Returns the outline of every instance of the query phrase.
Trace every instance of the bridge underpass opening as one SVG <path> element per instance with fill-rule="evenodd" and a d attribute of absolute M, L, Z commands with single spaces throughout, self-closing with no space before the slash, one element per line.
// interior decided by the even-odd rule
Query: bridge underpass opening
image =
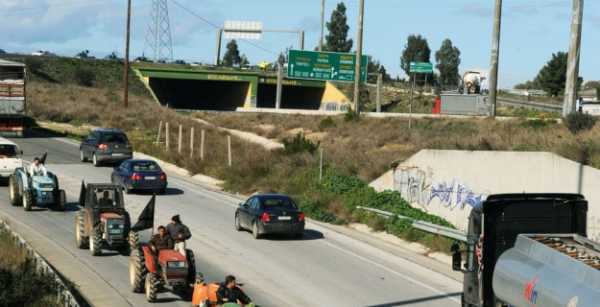
<path fill-rule="evenodd" d="M 149 84 L 159 102 L 163 105 L 176 109 L 206 110 L 227 111 L 234 111 L 239 107 L 243 107 L 248 95 L 250 82 L 232 82 L 178 79 L 160 78 L 150 78 Z"/>
<path fill-rule="evenodd" d="M 317 110 L 320 108 L 323 97 L 325 91 L 325 87 L 288 86 L 284 85 L 282 89 L 282 95 L 281 108 L 290 109 L 308 109 Z M 258 84 L 257 105 L 258 108 L 275 108 L 276 94 L 276 84 Z"/>

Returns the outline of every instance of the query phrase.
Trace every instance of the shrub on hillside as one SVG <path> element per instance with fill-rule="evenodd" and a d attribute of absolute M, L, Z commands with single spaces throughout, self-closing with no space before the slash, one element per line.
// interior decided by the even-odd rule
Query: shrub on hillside
<path fill-rule="evenodd" d="M 40 59 L 31 57 L 25 60 L 25 64 L 26 64 L 28 70 L 33 73 L 38 73 L 42 68 L 42 62 Z"/>
<path fill-rule="evenodd" d="M 349 108 L 347 112 L 344 115 L 344 119 L 346 122 L 357 121 L 360 119 L 360 115 L 356 112 L 353 110 Z"/>
<path fill-rule="evenodd" d="M 93 86 L 96 80 L 96 77 L 93 71 L 89 69 L 79 67 L 81 68 L 77 68 L 74 72 L 74 77 L 76 82 L 80 85 L 89 87 Z"/>
<path fill-rule="evenodd" d="M 321 131 L 326 130 L 326 129 L 335 127 L 336 125 L 335 121 L 330 117 L 328 116 L 320 121 L 319 124 L 319 130 Z"/>
<path fill-rule="evenodd" d="M 595 117 L 586 113 L 573 112 L 566 117 L 564 122 L 567 127 L 571 133 L 576 134 L 580 133 L 580 132 L 589 130 L 593 128 L 597 120 Z"/>
<path fill-rule="evenodd" d="M 305 152 L 312 154 L 319 148 L 320 143 L 315 143 L 305 138 L 305 137 L 302 133 L 298 133 L 296 136 L 290 139 L 283 139 L 284 149 L 284 153 L 289 154 L 293 154 Z"/>

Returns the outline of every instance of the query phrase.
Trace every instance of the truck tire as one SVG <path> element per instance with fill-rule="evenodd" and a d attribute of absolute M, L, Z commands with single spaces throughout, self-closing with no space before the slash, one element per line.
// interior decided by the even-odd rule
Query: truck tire
<path fill-rule="evenodd" d="M 75 230 L 76 236 L 76 244 L 79 249 L 84 249 L 88 248 L 89 240 L 89 239 L 85 234 L 84 216 L 80 211 L 76 216 L 76 222 L 75 220 L 76 226 L 76 232 Z"/>
<path fill-rule="evenodd" d="M 22 200 L 23 207 L 25 211 L 31 211 L 32 207 L 33 207 L 33 196 L 31 192 L 32 191 L 23 191 Z"/>
<path fill-rule="evenodd" d="M 66 207 L 66 194 L 64 190 L 58 190 L 55 195 L 55 204 L 54 206 L 55 210 L 60 211 L 65 211 Z"/>
<path fill-rule="evenodd" d="M 22 202 L 22 197 L 19 192 L 19 186 L 15 176 L 13 175 L 9 177 L 9 197 L 10 201 L 13 206 L 20 206 Z"/>
<path fill-rule="evenodd" d="M 147 273 L 145 279 L 145 295 L 148 302 L 155 302 L 157 297 L 157 294 L 159 286 L 158 277 L 156 273 Z"/>
<path fill-rule="evenodd" d="M 99 224 L 95 227 L 94 227 L 92 236 L 90 237 L 89 244 L 89 249 L 93 256 L 100 256 L 102 253 L 102 224 Z"/>
<path fill-rule="evenodd" d="M 100 166 L 100 164 L 95 153 L 93 153 L 92 158 L 92 162 L 93 166 L 98 167 Z"/>
<path fill-rule="evenodd" d="M 129 261 L 129 266 L 130 282 L 131 288 L 134 293 L 140 293 L 144 292 L 145 282 L 147 271 L 145 264 L 145 260 L 143 252 L 140 248 L 137 248 L 132 250 Z"/>

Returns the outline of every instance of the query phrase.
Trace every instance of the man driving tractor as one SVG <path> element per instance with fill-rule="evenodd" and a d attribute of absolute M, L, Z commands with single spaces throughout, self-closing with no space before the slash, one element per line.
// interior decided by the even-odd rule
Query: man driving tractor
<path fill-rule="evenodd" d="M 251 299 L 237 286 L 235 277 L 231 275 L 227 275 L 223 283 L 221 283 L 217 291 L 217 305 L 221 306 L 222 305 L 228 303 L 232 303 L 241 305 L 242 307 L 251 304 Z"/>
<path fill-rule="evenodd" d="M 174 244 L 172 238 L 168 235 L 165 227 L 161 225 L 161 226 L 158 227 L 158 234 L 155 234 L 150 241 L 149 244 L 151 248 L 154 253 L 158 254 L 158 251 L 165 249 L 173 249 Z"/>
<path fill-rule="evenodd" d="M 45 176 L 47 175 L 47 171 L 43 164 L 42 165 L 40 158 L 36 157 L 35 157 L 32 162 L 29 168 L 29 172 L 30 176 Z"/>
<path fill-rule="evenodd" d="M 98 200 L 98 205 L 101 207 L 112 207 L 113 205 L 113 200 L 111 199 L 109 191 L 104 191 L 102 196 L 103 197 Z"/>

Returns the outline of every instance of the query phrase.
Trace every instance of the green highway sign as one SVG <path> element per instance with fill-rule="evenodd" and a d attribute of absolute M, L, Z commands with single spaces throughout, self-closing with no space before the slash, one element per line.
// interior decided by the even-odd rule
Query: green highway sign
<path fill-rule="evenodd" d="M 432 73 L 433 71 L 433 64 L 426 62 L 411 62 L 410 65 L 410 72 L 413 73 Z"/>
<path fill-rule="evenodd" d="M 355 54 L 348 53 L 320 52 L 297 50 L 290 50 L 288 54 L 288 64 L 287 77 L 294 79 L 306 79 L 330 81 L 346 81 L 353 82 L 355 71 Z M 361 63 L 361 81 L 366 81 L 367 77 L 367 72 L 368 56 L 363 56 Z"/>

